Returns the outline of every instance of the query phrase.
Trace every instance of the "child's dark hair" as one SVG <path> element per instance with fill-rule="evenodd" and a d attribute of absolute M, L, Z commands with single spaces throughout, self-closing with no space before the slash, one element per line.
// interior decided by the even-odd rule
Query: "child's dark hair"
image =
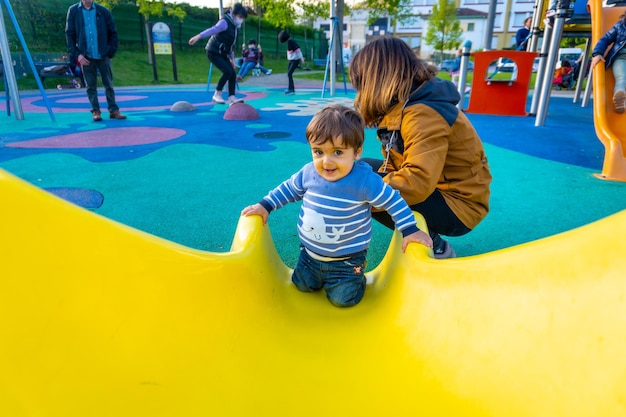
<path fill-rule="evenodd" d="M 248 42 L 248 44 L 256 45 L 257 44 L 255 39 L 250 39 Z"/>
<path fill-rule="evenodd" d="M 319 111 L 312 119 L 308 125 L 305 132 L 306 137 L 309 144 L 316 144 L 320 145 L 330 141 L 340 140 L 344 146 L 358 150 L 362 148 L 364 141 L 364 130 L 365 124 L 360 114 L 356 111 L 350 108 L 340 105 L 331 105 Z"/>
<path fill-rule="evenodd" d="M 282 43 L 286 42 L 290 39 L 290 35 L 288 31 L 286 30 L 282 30 L 278 35 L 278 40 Z"/>
<path fill-rule="evenodd" d="M 235 3 L 237 4 L 234 4 L 231 10 L 231 15 L 237 15 L 243 17 L 244 19 L 247 18 L 248 13 L 247 12 L 246 8 L 240 3 Z"/>

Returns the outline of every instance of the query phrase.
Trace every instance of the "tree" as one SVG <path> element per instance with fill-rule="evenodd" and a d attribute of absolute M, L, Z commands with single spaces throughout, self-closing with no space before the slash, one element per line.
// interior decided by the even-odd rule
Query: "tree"
<path fill-rule="evenodd" d="M 424 39 L 426 44 L 432 46 L 435 50 L 440 51 L 442 59 L 444 50 L 456 49 L 461 41 L 462 32 L 459 20 L 456 14 L 456 4 L 454 0 L 439 0 L 433 7 L 432 12 L 428 20 L 428 28 Z"/>
<path fill-rule="evenodd" d="M 323 18 L 328 19 L 330 15 L 330 1 L 321 1 L 312 3 L 303 1 L 300 1 L 295 4 L 302 10 L 302 18 L 307 25 L 312 26 L 314 21 L 318 18 Z M 304 31 L 305 41 L 305 50 L 308 54 L 309 48 L 307 40 L 307 33 L 306 26 Z"/>
<path fill-rule="evenodd" d="M 389 17 L 391 30 L 395 33 L 395 29 L 398 23 L 411 23 L 415 18 L 412 12 L 411 0 L 365 0 L 352 7 L 356 9 L 367 10 L 369 14 L 368 24 L 372 24 L 379 19 L 385 17 Z"/>
<path fill-rule="evenodd" d="M 143 16 L 147 39 L 148 39 L 148 59 L 150 64 L 152 64 L 152 56 L 151 51 L 153 47 L 152 44 L 152 39 L 150 31 L 150 16 L 162 16 L 164 10 L 167 12 L 168 16 L 177 17 L 181 23 L 186 16 L 186 12 L 179 6 L 174 6 L 170 4 L 166 4 L 161 0 L 136 0 L 136 4 L 139 8 L 138 12 Z M 117 3 L 118 0 L 108 0 Z"/>
<path fill-rule="evenodd" d="M 263 17 L 266 21 L 279 28 L 286 28 L 294 24 L 295 9 L 293 0 L 257 0 L 256 5 L 264 10 Z"/>

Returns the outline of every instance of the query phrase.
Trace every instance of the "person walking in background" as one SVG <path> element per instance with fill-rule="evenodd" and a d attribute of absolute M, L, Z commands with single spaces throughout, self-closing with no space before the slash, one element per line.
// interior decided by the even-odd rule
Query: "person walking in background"
<path fill-rule="evenodd" d="M 403 234 L 402 251 L 413 241 L 432 248 L 432 240 L 426 233 L 418 229 L 415 219 L 410 209 L 398 192 L 383 182 L 380 176 L 373 172 L 369 165 L 360 161 L 364 139 L 364 121 L 357 111 L 344 106 L 334 105 L 323 109 L 314 116 L 307 127 L 305 134 L 311 150 L 313 160 L 273 190 L 258 203 L 247 207 L 242 212 L 242 216 L 259 215 L 265 224 L 271 211 L 278 209 L 289 203 L 302 200 L 298 228 L 301 245 L 300 257 L 292 275 L 292 281 L 300 291 L 309 292 L 325 289 L 329 302 L 341 308 L 356 305 L 362 298 L 365 290 L 366 253 L 371 239 L 371 207 L 387 210 L 394 225 Z"/>
<path fill-rule="evenodd" d="M 267 69 L 262 66 L 261 63 L 263 56 L 262 49 L 260 45 L 257 46 L 256 40 L 250 39 L 248 42 L 248 47 L 243 49 L 242 53 L 243 61 L 237 76 L 237 81 L 242 81 L 249 71 L 254 69 L 258 65 L 260 71 L 266 75 L 270 75 L 273 71 L 271 69 Z"/>
<path fill-rule="evenodd" d="M 287 75 L 288 77 L 288 89 L 284 91 L 286 95 L 290 95 L 295 94 L 295 89 L 293 77 L 293 74 L 298 67 L 304 60 L 301 50 L 299 46 L 290 36 L 289 31 L 283 30 L 278 34 L 278 38 L 281 43 L 287 42 L 287 47 L 288 69 Z"/>
<path fill-rule="evenodd" d="M 614 108 L 617 113 L 624 113 L 626 97 L 626 50 L 624 46 L 626 43 L 626 14 L 622 14 L 612 28 L 607 31 L 597 42 L 592 52 L 591 68 L 594 68 L 600 61 L 604 62 L 606 69 L 612 68 L 615 81 L 613 100 Z M 611 48 L 606 52 L 610 44 Z"/>
<path fill-rule="evenodd" d="M 376 127 L 378 137 L 382 144 L 383 160 L 365 160 L 383 177 L 383 181 L 398 190 L 410 207 L 424 216 L 432 241 L 435 258 L 448 258 L 456 256 L 452 246 L 439 235 L 460 236 L 469 232 L 480 223 L 489 211 L 490 184 L 492 178 L 482 142 L 467 116 L 455 106 L 461 98 L 453 83 L 435 77 L 435 73 L 426 63 L 419 59 L 406 43 L 396 37 L 386 36 L 372 41 L 356 53 L 349 68 L 351 81 L 357 91 L 354 106 L 362 115 L 367 126 Z M 372 216 L 390 229 L 394 225 L 385 212 L 377 212 Z"/>
<path fill-rule="evenodd" d="M 461 67 L 462 47 L 459 47 L 456 52 L 455 55 L 454 65 L 450 70 L 451 81 L 455 84 L 457 84 L 460 72 Z"/>
<path fill-rule="evenodd" d="M 516 41 L 516 50 L 521 51 L 526 51 L 527 47 L 528 40 L 530 37 L 530 27 L 532 23 L 532 17 L 527 17 L 523 23 L 523 27 L 518 30 L 515 37 Z"/>
<path fill-rule="evenodd" d="M 91 107 L 92 121 L 102 121 L 101 111 L 98 99 L 97 86 L 97 76 L 99 71 L 104 88 L 110 119 L 126 119 L 125 115 L 121 114 L 116 103 L 111 62 L 118 49 L 119 42 L 115 23 L 110 11 L 104 7 L 97 4 L 92 0 L 82 0 L 68 8 L 65 31 L 67 45 L 70 53 L 70 62 L 77 62 L 81 67 L 87 90 L 87 94 Z"/>
<path fill-rule="evenodd" d="M 243 7 L 241 3 L 237 3 L 213 26 L 203 31 L 189 39 L 189 45 L 193 45 L 203 38 L 210 37 L 205 48 L 207 52 L 207 57 L 211 63 L 217 67 L 223 74 L 218 81 L 212 100 L 216 103 L 222 104 L 226 103 L 222 94 L 223 87 L 228 83 L 228 103 L 231 105 L 235 103 L 244 101 L 235 97 L 236 83 L 236 67 L 234 59 L 234 46 L 237 41 L 238 30 L 241 26 L 247 17 L 247 10 Z"/>

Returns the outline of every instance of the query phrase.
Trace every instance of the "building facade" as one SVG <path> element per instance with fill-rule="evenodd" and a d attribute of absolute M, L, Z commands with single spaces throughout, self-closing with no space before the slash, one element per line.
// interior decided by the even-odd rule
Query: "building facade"
<path fill-rule="evenodd" d="M 392 28 L 388 18 L 380 19 L 372 25 L 368 25 L 368 12 L 361 10 L 354 10 L 351 14 L 344 16 L 343 46 L 350 49 L 354 53 L 374 37 L 391 34 L 402 39 L 415 50 L 420 58 L 430 61 L 442 59 L 439 57 L 435 58 L 436 51 L 424 42 L 423 38 L 427 31 L 432 8 L 437 2 L 436 0 L 411 0 L 412 18 L 407 22 L 398 24 L 396 28 Z M 496 8 L 490 49 L 502 49 L 511 47 L 514 43 L 515 33 L 521 28 L 526 17 L 532 16 L 534 8 L 534 0 L 497 0 Z M 471 40 L 473 52 L 485 49 L 485 38 L 490 0 L 457 0 L 457 13 L 463 32 L 460 45 Z M 316 28 L 327 29 L 324 25 L 329 26 L 328 21 L 319 19 L 315 24 Z M 455 50 L 446 51 L 453 56 Z M 330 39 L 330 30 L 326 30 L 327 35 Z"/>

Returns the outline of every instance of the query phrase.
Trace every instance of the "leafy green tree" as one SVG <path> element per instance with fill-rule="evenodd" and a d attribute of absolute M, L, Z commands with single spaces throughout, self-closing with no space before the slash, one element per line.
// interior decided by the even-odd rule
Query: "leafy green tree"
<path fill-rule="evenodd" d="M 328 19 L 330 15 L 330 2 L 326 1 L 312 2 L 300 1 L 295 4 L 302 10 L 302 18 L 307 26 L 312 26 L 314 21 L 318 18 L 323 18 Z M 308 54 L 309 49 L 306 26 L 304 30 L 305 42 L 305 50 Z"/>
<path fill-rule="evenodd" d="M 162 16 L 164 11 L 166 11 L 167 15 L 177 18 L 181 23 L 186 16 L 186 12 L 179 6 L 175 6 L 170 4 L 166 4 L 163 0 L 136 0 L 136 4 L 138 7 L 138 12 L 144 17 L 144 24 L 148 41 L 148 60 L 151 65 L 152 61 L 152 56 L 151 51 L 153 47 L 152 44 L 152 39 L 150 31 L 150 17 L 153 16 L 158 17 Z M 117 3 L 118 0 L 109 0 Z"/>
<path fill-rule="evenodd" d="M 440 52 L 440 56 L 443 57 L 443 52 L 449 50 L 457 48 L 461 40 L 462 32 L 459 20 L 456 13 L 457 8 L 455 0 L 440 0 L 433 6 L 432 13 L 429 18 L 428 27 L 424 40 L 426 44 L 431 46 L 436 50 Z"/>
<path fill-rule="evenodd" d="M 385 17 L 389 17 L 391 29 L 394 34 L 396 26 L 400 23 L 411 23 L 415 18 L 412 12 L 411 0 L 364 0 L 353 6 L 354 9 L 367 10 L 369 14 L 368 24 L 372 24 L 379 19 Z"/>
<path fill-rule="evenodd" d="M 294 24 L 294 16 L 296 15 L 293 0 L 257 0 L 256 5 L 264 10 L 263 17 L 266 21 L 279 28 L 285 28 Z"/>

